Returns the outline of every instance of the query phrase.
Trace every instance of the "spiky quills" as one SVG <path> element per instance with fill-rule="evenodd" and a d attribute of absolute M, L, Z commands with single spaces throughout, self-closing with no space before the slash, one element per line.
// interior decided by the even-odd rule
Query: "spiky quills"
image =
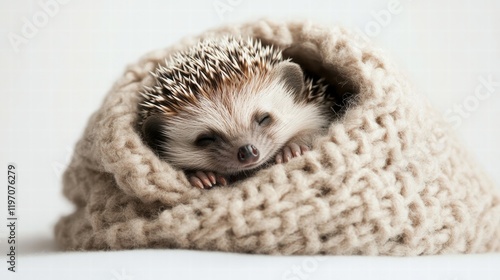
<path fill-rule="evenodd" d="M 263 46 L 260 40 L 235 38 L 230 36 L 205 39 L 187 50 L 173 55 L 169 60 L 165 59 L 165 65 L 159 64 L 155 71 L 151 73 L 156 81 L 156 85 L 149 87 L 145 86 L 141 94 L 143 98 L 139 104 L 140 116 L 139 125 L 148 117 L 155 114 L 162 114 L 168 116 L 174 116 L 186 106 L 196 104 L 200 95 L 209 98 L 214 92 L 219 91 L 224 87 L 228 87 L 240 84 L 257 75 L 264 75 L 278 63 L 291 60 L 283 58 L 281 50 L 269 45 Z M 305 75 L 305 88 L 303 94 L 296 96 L 299 102 L 335 103 L 334 96 L 327 94 L 328 84 L 321 78 L 317 80 Z"/>
<path fill-rule="evenodd" d="M 140 105 L 142 120 L 155 113 L 161 113 L 169 116 L 176 115 L 184 106 L 197 103 L 199 95 L 209 98 L 212 93 L 224 87 L 240 83 L 258 74 L 263 74 L 271 69 L 276 64 L 283 61 L 281 51 L 271 46 L 262 46 L 261 41 L 250 39 L 244 40 L 231 37 L 205 39 L 188 50 L 173 55 L 169 60 L 165 60 L 165 65 L 159 65 L 155 71 L 150 73 L 155 77 L 156 83 L 153 87 L 146 87 L 142 93 L 143 99 Z"/>

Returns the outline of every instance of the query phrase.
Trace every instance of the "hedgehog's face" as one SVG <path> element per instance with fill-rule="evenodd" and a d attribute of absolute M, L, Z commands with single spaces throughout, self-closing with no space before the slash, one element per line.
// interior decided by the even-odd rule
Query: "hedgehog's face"
<path fill-rule="evenodd" d="M 161 116 L 151 125 L 151 129 L 161 130 L 159 147 L 160 153 L 167 161 L 180 168 L 188 170 L 194 170 L 213 171 L 221 174 L 228 175 L 257 168 L 274 159 L 274 155 L 291 139 L 317 131 L 324 125 L 325 119 L 317 105 L 297 101 L 295 95 L 300 94 L 303 89 L 303 77 L 299 67 L 291 63 L 283 63 L 270 75 L 252 79 L 245 84 L 232 89 L 228 92 L 215 93 L 210 99 L 204 98 L 195 106 L 187 108 L 176 116 L 168 118 Z"/>

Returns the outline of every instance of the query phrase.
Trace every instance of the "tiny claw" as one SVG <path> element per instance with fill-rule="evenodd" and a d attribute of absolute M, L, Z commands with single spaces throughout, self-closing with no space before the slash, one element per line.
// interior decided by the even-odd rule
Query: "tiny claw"
<path fill-rule="evenodd" d="M 291 150 L 292 157 L 299 157 L 301 154 L 300 146 L 298 144 L 294 143 L 290 143 L 289 146 L 290 152 Z"/>
<path fill-rule="evenodd" d="M 215 186 L 220 185 L 224 185 L 224 186 L 228 184 L 228 180 L 223 176 L 211 171 L 197 171 L 193 173 L 189 173 L 188 179 L 191 185 L 198 188 L 203 189 L 210 189 Z"/>
<path fill-rule="evenodd" d="M 300 148 L 302 152 L 303 155 L 304 153 L 309 151 L 309 147 L 306 145 L 300 145 Z"/>
<path fill-rule="evenodd" d="M 275 160 L 277 164 L 281 164 L 283 161 L 283 157 L 282 159 L 281 151 L 278 155 L 277 153 Z"/>
<path fill-rule="evenodd" d="M 212 187 L 212 182 L 211 184 L 210 180 L 205 172 L 201 171 L 197 171 L 196 174 L 197 177 L 202 181 L 206 188 L 207 187 Z"/>
<path fill-rule="evenodd" d="M 204 189 L 204 187 L 202 181 L 198 178 L 194 176 L 191 176 L 189 179 L 189 181 L 193 187 L 194 186 L 200 188 L 200 189 Z"/>
<path fill-rule="evenodd" d="M 283 147 L 281 151 L 275 156 L 275 160 L 276 164 L 286 163 L 290 161 L 293 158 L 298 157 L 302 155 L 309 150 L 308 146 L 303 144 L 299 145 L 295 143 L 288 143 L 287 145 Z"/>
<path fill-rule="evenodd" d="M 285 163 L 289 161 L 292 157 L 292 153 L 290 147 L 286 146 L 285 146 L 283 150 L 284 157 L 284 161 Z"/>
<path fill-rule="evenodd" d="M 224 186 L 227 186 L 227 180 L 222 176 L 218 176 L 218 182 Z"/>
<path fill-rule="evenodd" d="M 207 175 L 212 185 L 215 185 L 217 183 L 216 178 L 216 177 L 213 172 L 208 172 Z"/>

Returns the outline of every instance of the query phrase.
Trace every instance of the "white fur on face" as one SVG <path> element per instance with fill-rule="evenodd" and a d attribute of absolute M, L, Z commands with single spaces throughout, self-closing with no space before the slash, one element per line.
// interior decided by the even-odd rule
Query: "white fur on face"
<path fill-rule="evenodd" d="M 316 104 L 297 103 L 289 89 L 278 80 L 263 77 L 253 79 L 245 85 L 214 94 L 210 99 L 204 98 L 195 106 L 188 108 L 177 116 L 169 118 L 164 132 L 169 139 L 164 143 L 162 156 L 173 165 L 181 169 L 194 170 L 213 171 L 227 175 L 237 173 L 250 168 L 244 166 L 238 161 L 237 154 L 239 148 L 248 144 L 254 145 L 261 152 L 257 165 L 265 164 L 292 138 L 300 143 L 309 144 L 306 139 L 310 136 L 319 133 L 327 125 L 328 121 L 322 109 Z M 205 147 L 196 146 L 195 142 L 198 136 L 206 133 L 214 133 L 220 136 L 217 141 Z M 258 124 L 257 119 L 265 113 L 269 113 L 272 119 L 269 125 L 263 127 Z M 261 85 L 267 85 L 264 89 Z"/>

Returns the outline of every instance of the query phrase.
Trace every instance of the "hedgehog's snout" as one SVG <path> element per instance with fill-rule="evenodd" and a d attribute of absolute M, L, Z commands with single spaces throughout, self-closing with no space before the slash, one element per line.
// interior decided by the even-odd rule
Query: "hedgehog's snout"
<path fill-rule="evenodd" d="M 259 155 L 260 155 L 259 151 L 255 146 L 251 144 L 247 144 L 239 148 L 237 155 L 239 161 L 244 164 L 250 164 L 255 162 L 259 159 Z"/>

